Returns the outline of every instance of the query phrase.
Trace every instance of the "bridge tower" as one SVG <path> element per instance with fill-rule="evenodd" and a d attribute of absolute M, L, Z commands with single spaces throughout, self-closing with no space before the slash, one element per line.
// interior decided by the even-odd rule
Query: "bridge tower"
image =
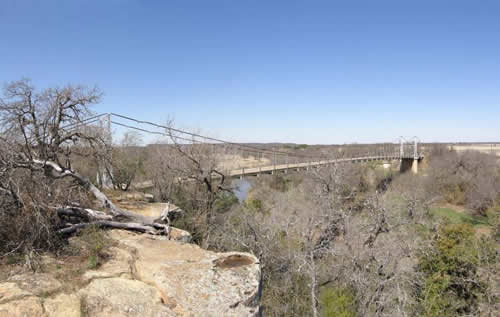
<path fill-rule="evenodd" d="M 417 137 L 414 137 L 413 140 L 414 140 L 413 153 L 413 159 L 412 163 L 411 170 L 413 174 L 417 174 L 418 172 L 418 159 L 419 161 L 418 152 L 418 142 Z"/>
<path fill-rule="evenodd" d="M 418 171 L 418 163 L 421 158 L 418 151 L 418 138 L 413 136 L 413 141 L 408 141 L 404 138 L 400 136 L 400 151 L 399 155 L 400 161 L 400 172 L 412 171 L 410 172 L 417 175 Z"/>
<path fill-rule="evenodd" d="M 399 155 L 399 170 L 402 171 L 403 171 L 403 164 L 404 148 L 403 137 L 400 137 L 399 140 L 400 144 Z"/>

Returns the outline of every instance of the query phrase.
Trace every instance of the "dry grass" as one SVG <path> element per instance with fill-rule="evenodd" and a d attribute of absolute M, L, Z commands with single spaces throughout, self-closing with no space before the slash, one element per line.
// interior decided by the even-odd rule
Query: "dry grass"
<path fill-rule="evenodd" d="M 441 219 L 445 219 L 450 222 L 459 224 L 464 223 L 471 224 L 469 225 L 480 227 L 487 227 L 491 226 L 488 217 L 481 216 L 472 214 L 471 212 L 466 210 L 462 208 L 457 209 L 449 207 L 455 205 L 447 205 L 448 207 L 438 207 L 431 208 L 431 213 L 436 217 Z"/>
<path fill-rule="evenodd" d="M 83 254 L 79 255 L 76 255 L 60 257 L 55 261 L 46 265 L 43 270 L 52 274 L 57 280 L 61 282 L 63 290 L 66 292 L 72 292 L 77 290 L 84 286 L 88 282 L 83 279 L 83 275 L 88 269 L 88 256 Z"/>
<path fill-rule="evenodd" d="M 257 158 L 253 156 L 243 157 L 239 155 L 233 155 L 227 154 L 221 156 L 219 165 L 221 169 L 226 170 L 231 170 L 243 168 L 250 168 L 262 166 L 268 166 L 272 164 L 270 159 L 264 157 L 260 158 Z"/>
<path fill-rule="evenodd" d="M 39 263 L 38 272 L 50 274 L 62 284 L 62 292 L 69 293 L 76 291 L 88 283 L 89 280 L 83 278 L 84 273 L 90 269 L 94 269 L 103 264 L 111 258 L 109 248 L 115 245 L 115 242 L 107 237 L 106 232 L 100 229 L 95 228 L 82 231 L 78 236 L 70 238 L 69 243 L 56 254 L 49 252 L 38 255 L 37 262 Z M 24 257 L 18 254 L 14 254 L 11 256 L 0 258 L 0 282 L 5 281 L 10 277 L 14 275 L 26 272 L 27 268 L 24 264 Z M 95 257 L 95 263 L 92 263 L 92 257 Z"/>
<path fill-rule="evenodd" d="M 469 150 L 478 151 L 484 153 L 490 154 L 491 153 L 495 154 L 496 156 L 500 156 L 500 144 L 472 144 L 470 145 L 450 145 L 450 149 L 452 146 L 457 152 L 461 152 Z"/>

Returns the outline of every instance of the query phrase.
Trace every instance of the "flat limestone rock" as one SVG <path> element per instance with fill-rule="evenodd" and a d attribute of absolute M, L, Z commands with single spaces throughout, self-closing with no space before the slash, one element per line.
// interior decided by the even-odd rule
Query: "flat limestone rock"
<path fill-rule="evenodd" d="M 32 293 L 22 289 L 15 283 L 11 282 L 7 282 L 5 283 L 1 283 L 0 286 L 0 304 L 2 304 L 10 301 L 22 299 L 26 297 L 34 295 Z"/>
<path fill-rule="evenodd" d="M 41 299 L 37 297 L 28 297 L 18 300 L 10 301 L 4 304 L 0 304 L 0 317 L 19 317 L 44 316 L 44 313 Z"/>
<path fill-rule="evenodd" d="M 84 316 L 88 317 L 121 316 L 137 317 L 170 316 L 257 316 L 259 312 L 260 280 L 261 276 L 260 265 L 257 258 L 251 254 L 238 252 L 220 253 L 205 250 L 195 245 L 174 240 L 168 237 L 154 236 L 121 230 L 111 230 L 108 235 L 117 241 L 107 252 L 107 261 L 95 269 L 86 271 L 83 275 L 82 287 L 73 293 L 66 294 L 61 282 L 48 273 L 24 273 L 12 276 L 7 281 L 0 283 L 0 317 L 9 316 L 75 317 Z"/>
<path fill-rule="evenodd" d="M 96 278 L 104 278 L 115 277 L 132 278 L 131 268 L 131 264 L 133 261 L 133 256 L 130 251 L 122 249 L 115 247 L 110 248 L 110 253 L 111 259 L 106 262 L 96 270 L 90 270 L 84 273 L 83 278 L 84 280 L 89 281 Z"/>
<path fill-rule="evenodd" d="M 260 266 L 256 257 L 247 253 L 232 252 L 228 253 L 218 253 L 205 250 L 195 245 L 155 239 L 146 235 L 138 235 L 124 231 L 113 230 L 111 236 L 125 244 L 136 249 L 135 273 L 136 277 L 147 284 L 155 286 L 164 296 L 164 301 L 174 311 L 181 316 L 249 316 L 258 315 L 258 302 L 260 291 Z"/>
<path fill-rule="evenodd" d="M 9 282 L 13 282 L 17 284 L 21 288 L 34 294 L 38 296 L 45 296 L 52 293 L 57 292 L 62 286 L 60 282 L 51 275 L 46 273 L 26 273 L 13 276 L 8 279 Z"/>
<path fill-rule="evenodd" d="M 185 243 L 190 243 L 192 240 L 192 235 L 188 232 L 184 230 L 179 229 L 174 227 L 170 227 L 169 238 L 169 239 Z"/>
<path fill-rule="evenodd" d="M 81 304 L 80 299 L 77 295 L 73 294 L 60 294 L 53 298 L 46 299 L 43 304 L 45 311 L 46 315 L 52 317 L 81 317 Z"/>
<path fill-rule="evenodd" d="M 155 288 L 140 281 L 120 278 L 108 278 L 104 279 L 95 279 L 87 286 L 79 291 L 78 294 L 83 302 L 82 306 L 88 316 L 100 317 L 109 316 L 139 316 L 143 317 L 170 316 L 177 316 L 164 303 L 163 299 L 159 291 Z"/>

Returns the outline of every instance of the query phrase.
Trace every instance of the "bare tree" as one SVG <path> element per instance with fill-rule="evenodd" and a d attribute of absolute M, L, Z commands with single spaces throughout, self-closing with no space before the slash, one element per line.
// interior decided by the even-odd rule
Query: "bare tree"
<path fill-rule="evenodd" d="M 218 147 L 214 144 L 201 143 L 194 138 L 190 139 L 180 136 L 172 129 L 167 128 L 165 132 L 168 136 L 167 140 L 154 146 L 152 152 L 152 162 L 149 163 L 150 173 L 153 179 L 154 185 L 163 200 L 175 200 L 176 204 L 182 207 L 185 212 L 184 217 L 184 227 L 192 233 L 195 240 L 202 243 L 205 247 L 209 246 L 211 233 L 215 225 L 215 202 L 221 197 L 222 193 L 231 191 L 229 180 L 219 168 L 219 156 L 217 152 Z M 172 128 L 173 122 L 168 121 L 167 126 Z"/>
<path fill-rule="evenodd" d="M 330 266 L 325 264 L 334 254 L 336 239 L 344 233 L 344 219 L 349 217 L 349 212 L 342 208 L 344 200 L 350 198 L 350 193 L 343 183 L 344 179 L 348 173 L 345 165 L 333 165 L 311 171 L 299 186 L 289 186 L 285 189 L 274 186 L 275 178 L 262 176 L 252 195 L 256 199 L 265 199 L 266 205 L 258 211 L 245 205 L 235 209 L 224 221 L 218 231 L 221 246 L 228 248 L 241 248 L 246 251 L 251 251 L 258 256 L 263 269 L 264 299 L 263 304 L 269 315 L 319 315 L 318 300 L 319 287 L 329 279 Z"/>
<path fill-rule="evenodd" d="M 138 174 L 143 171 L 145 158 L 145 152 L 143 148 L 141 148 L 142 138 L 140 134 L 134 131 L 126 131 L 119 143 L 112 150 L 110 159 L 111 163 L 110 166 L 105 164 L 107 175 L 111 179 L 114 188 L 124 191 L 128 190 Z"/>
<path fill-rule="evenodd" d="M 367 192 L 359 191 L 361 175 L 359 170 L 353 170 L 351 165 L 333 165 L 312 171 L 313 186 L 309 186 L 311 193 L 322 212 L 318 213 L 323 216 L 316 219 L 315 228 L 322 228 L 321 235 L 316 241 L 326 247 L 330 270 L 320 273 L 321 278 L 315 280 L 321 285 L 328 283 L 354 289 L 359 314 L 376 316 L 409 315 L 415 300 L 413 294 L 417 279 L 413 267 L 416 260 L 414 256 L 419 245 L 414 236 L 414 224 L 423 218 L 422 214 L 429 199 L 418 189 L 412 196 L 408 196 L 408 202 L 396 207 L 390 197 L 378 192 Z M 317 268 L 322 261 L 316 260 L 312 269 Z"/>
<path fill-rule="evenodd" d="M 497 162 L 497 158 L 494 155 L 482 153 L 475 151 L 467 151 L 460 153 L 453 151 L 448 151 L 444 152 L 439 152 L 437 156 L 430 160 L 429 167 L 429 189 L 442 196 L 447 202 L 459 205 L 463 205 L 485 216 L 487 209 L 493 206 L 500 195 L 500 173 Z"/>
<path fill-rule="evenodd" d="M 57 214 L 59 221 L 56 226 L 56 232 L 60 234 L 68 234 L 91 224 L 101 226 L 135 230 L 155 234 L 168 234 L 168 227 L 164 222 L 164 216 L 157 219 L 142 216 L 118 207 L 86 177 L 73 169 L 72 158 L 84 152 L 96 153 L 105 148 L 105 135 L 100 134 L 100 129 L 81 128 L 88 118 L 92 116 L 90 106 L 99 102 L 102 94 L 98 89 L 71 85 L 61 88 L 51 88 L 37 92 L 28 79 L 9 83 L 4 90 L 4 96 L 0 101 L 0 145 L 2 149 L 0 159 L 1 173 L 0 185 L 2 198 L 10 201 L 17 206 L 17 212 L 26 214 L 28 208 L 35 208 L 45 214 Z M 70 199 L 59 200 L 46 197 L 54 197 L 54 188 L 60 188 L 61 184 L 91 193 L 98 200 L 98 210 L 86 208 Z M 27 177 L 31 183 L 34 178 L 43 180 L 44 187 L 38 189 L 36 198 L 21 185 Z"/>

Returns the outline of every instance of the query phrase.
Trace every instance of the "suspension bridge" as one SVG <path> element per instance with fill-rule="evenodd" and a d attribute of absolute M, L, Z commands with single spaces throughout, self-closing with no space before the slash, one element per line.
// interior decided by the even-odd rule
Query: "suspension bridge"
<path fill-rule="evenodd" d="M 395 156 L 383 154 L 385 155 L 368 156 L 345 158 L 298 163 L 290 163 L 267 166 L 263 166 L 250 168 L 242 168 L 231 170 L 228 175 L 232 177 L 257 176 L 264 174 L 273 174 L 277 172 L 283 172 L 285 173 L 290 170 L 300 171 L 301 170 L 308 170 L 312 168 L 316 168 L 321 166 L 344 163 L 350 163 L 374 161 L 386 161 L 399 160 L 401 165 L 400 170 L 405 171 L 404 166 L 411 166 L 411 171 L 416 174 L 418 171 L 418 162 L 423 159 L 423 155 L 419 154 L 416 156 L 395 155 Z"/>
<path fill-rule="evenodd" d="M 87 125 L 97 123 L 108 130 L 110 144 L 112 133 L 111 129 L 113 126 L 128 130 L 134 130 L 142 133 L 164 137 L 170 142 L 186 144 L 205 144 L 224 153 L 231 149 L 241 155 L 250 154 L 256 157 L 268 157 L 267 164 L 255 167 L 249 166 L 239 166 L 238 168 L 224 169 L 225 175 L 236 178 L 247 176 L 258 176 L 262 174 L 271 174 L 282 172 L 306 170 L 327 165 L 376 161 L 386 162 L 399 161 L 399 167 L 402 172 L 410 170 L 414 173 L 418 173 L 418 164 L 424 157 L 420 151 L 418 138 L 414 137 L 409 140 L 402 137 L 389 143 L 359 145 L 356 150 L 349 153 L 312 155 L 287 151 L 266 148 L 246 143 L 239 143 L 211 137 L 152 122 L 146 121 L 116 113 L 103 113 L 82 121 L 81 125 Z M 338 147 L 350 147 L 353 145 L 346 145 Z"/>

